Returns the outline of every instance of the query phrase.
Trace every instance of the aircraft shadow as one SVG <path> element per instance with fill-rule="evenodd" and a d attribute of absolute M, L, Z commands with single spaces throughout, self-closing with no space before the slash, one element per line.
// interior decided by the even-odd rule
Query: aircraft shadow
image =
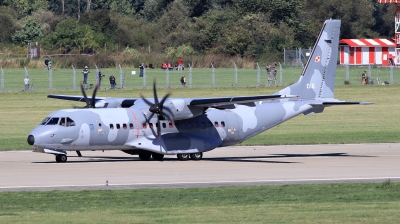
<path fill-rule="evenodd" d="M 201 160 L 208 161 L 228 162 L 251 163 L 281 163 L 285 164 L 300 163 L 302 162 L 275 161 L 270 160 L 272 159 L 291 158 L 323 157 L 372 157 L 374 156 L 354 155 L 350 155 L 346 153 L 325 153 L 323 154 L 274 154 L 266 156 L 256 156 L 234 157 L 222 157 L 204 158 Z M 118 156 L 81 156 L 83 157 L 75 156 L 67 156 L 70 158 L 77 158 L 88 159 L 90 160 L 74 161 L 69 161 L 66 163 L 88 163 L 111 162 L 125 162 L 142 161 L 136 156 L 131 157 L 129 156 L 124 157 Z M 151 159 L 149 162 L 181 162 L 176 159 L 178 158 L 170 157 L 166 157 L 161 161 L 155 161 Z M 56 161 L 49 161 L 47 162 L 32 162 L 35 163 L 56 163 Z"/>

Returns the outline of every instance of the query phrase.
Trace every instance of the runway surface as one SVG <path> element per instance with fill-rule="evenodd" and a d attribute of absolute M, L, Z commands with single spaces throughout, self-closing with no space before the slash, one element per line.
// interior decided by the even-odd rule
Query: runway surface
<path fill-rule="evenodd" d="M 69 152 L 68 163 L 56 163 L 53 155 L 23 151 L 12 151 L 0 152 L 0 191 L 51 190 L 115 189 L 179 187 L 197 187 L 243 185 L 287 184 L 300 183 L 368 182 L 400 181 L 400 143 L 389 143 L 385 144 L 306 145 L 276 146 L 243 146 L 220 148 L 205 153 L 202 161 L 178 161 L 175 156 L 166 156 L 164 161 L 140 161 L 138 157 L 129 155 L 119 151 L 98 151 L 82 152 L 83 157 L 78 157 L 75 152 Z"/>

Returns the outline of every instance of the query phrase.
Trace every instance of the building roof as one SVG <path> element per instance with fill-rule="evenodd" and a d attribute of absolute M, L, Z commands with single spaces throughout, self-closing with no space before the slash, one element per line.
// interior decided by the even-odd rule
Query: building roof
<path fill-rule="evenodd" d="M 353 47 L 394 47 L 395 45 L 394 41 L 391 39 L 380 39 L 376 38 L 378 39 L 344 39 L 340 40 L 339 44 L 342 45 L 347 45 Z"/>

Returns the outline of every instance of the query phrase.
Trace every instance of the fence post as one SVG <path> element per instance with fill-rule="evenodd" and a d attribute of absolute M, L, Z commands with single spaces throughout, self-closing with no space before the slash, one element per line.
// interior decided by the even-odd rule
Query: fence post
<path fill-rule="evenodd" d="M 282 85 L 282 67 L 281 63 L 279 63 L 280 69 L 280 85 Z"/>
<path fill-rule="evenodd" d="M 238 84 L 238 72 L 236 64 L 234 62 L 234 66 L 235 80 L 235 86 L 239 85 Z"/>
<path fill-rule="evenodd" d="M 189 66 L 189 87 L 192 87 L 192 68 L 190 64 L 188 64 Z"/>
<path fill-rule="evenodd" d="M 349 65 L 348 64 L 344 65 L 346 66 L 346 80 L 349 81 Z"/>
<path fill-rule="evenodd" d="M 169 79 L 169 69 L 167 66 L 166 73 L 166 88 L 170 88 Z"/>
<path fill-rule="evenodd" d="M 284 65 L 286 65 L 286 51 L 284 47 L 283 51 L 284 49 Z"/>
<path fill-rule="evenodd" d="M 95 63 L 96 71 L 96 85 L 100 84 L 99 83 L 99 77 L 98 76 L 99 70 L 96 64 Z"/>
<path fill-rule="evenodd" d="M 1 84 L 2 90 L 4 93 L 4 72 L 2 68 L 0 68 L 1 70 Z"/>
<path fill-rule="evenodd" d="M 212 87 L 216 86 L 215 85 L 215 70 L 213 64 L 214 63 L 211 63 L 212 69 Z"/>
<path fill-rule="evenodd" d="M 143 88 L 146 88 L 146 70 L 144 67 L 143 72 L 143 78 L 142 76 L 143 82 Z"/>
<path fill-rule="evenodd" d="M 298 48 L 298 53 L 297 58 L 298 56 L 298 62 L 300 66 L 301 64 L 303 69 L 304 69 L 303 64 L 301 60 L 301 48 Z"/>
<path fill-rule="evenodd" d="M 49 68 L 49 89 L 52 90 L 52 70 L 53 69 Z"/>
<path fill-rule="evenodd" d="M 368 66 L 368 77 L 369 83 L 366 84 L 371 84 L 372 80 L 371 67 L 370 63 Z"/>
<path fill-rule="evenodd" d="M 120 73 L 120 89 L 123 89 L 123 84 L 124 80 L 122 68 L 120 64 L 119 63 Z"/>
<path fill-rule="evenodd" d="M 76 72 L 74 66 L 71 66 L 73 71 L 73 90 L 76 90 Z"/>
<path fill-rule="evenodd" d="M 391 65 L 390 68 L 390 84 L 394 84 L 393 77 L 393 65 Z"/>
<path fill-rule="evenodd" d="M 258 81 L 257 85 L 260 86 L 260 67 L 257 61 L 256 65 L 257 63 L 257 83 Z"/>

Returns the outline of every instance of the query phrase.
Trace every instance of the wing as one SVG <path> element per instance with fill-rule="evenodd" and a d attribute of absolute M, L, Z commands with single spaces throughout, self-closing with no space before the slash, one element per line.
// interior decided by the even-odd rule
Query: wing
<path fill-rule="evenodd" d="M 96 107 L 118 108 L 122 107 L 123 108 L 128 108 L 132 106 L 138 98 L 117 98 L 101 97 L 97 97 L 96 95 L 95 101 Z M 85 102 L 85 98 L 81 96 L 63 95 L 57 95 L 51 94 L 47 96 L 49 98 L 65 100 L 81 102 Z"/>
<path fill-rule="evenodd" d="M 297 98 L 300 96 L 294 95 L 260 95 L 258 96 L 244 96 L 232 97 L 210 98 L 204 98 L 192 99 L 190 103 L 189 104 L 190 106 L 209 107 L 218 107 L 236 104 L 244 104 L 268 100 L 275 100 L 289 98 Z"/>

